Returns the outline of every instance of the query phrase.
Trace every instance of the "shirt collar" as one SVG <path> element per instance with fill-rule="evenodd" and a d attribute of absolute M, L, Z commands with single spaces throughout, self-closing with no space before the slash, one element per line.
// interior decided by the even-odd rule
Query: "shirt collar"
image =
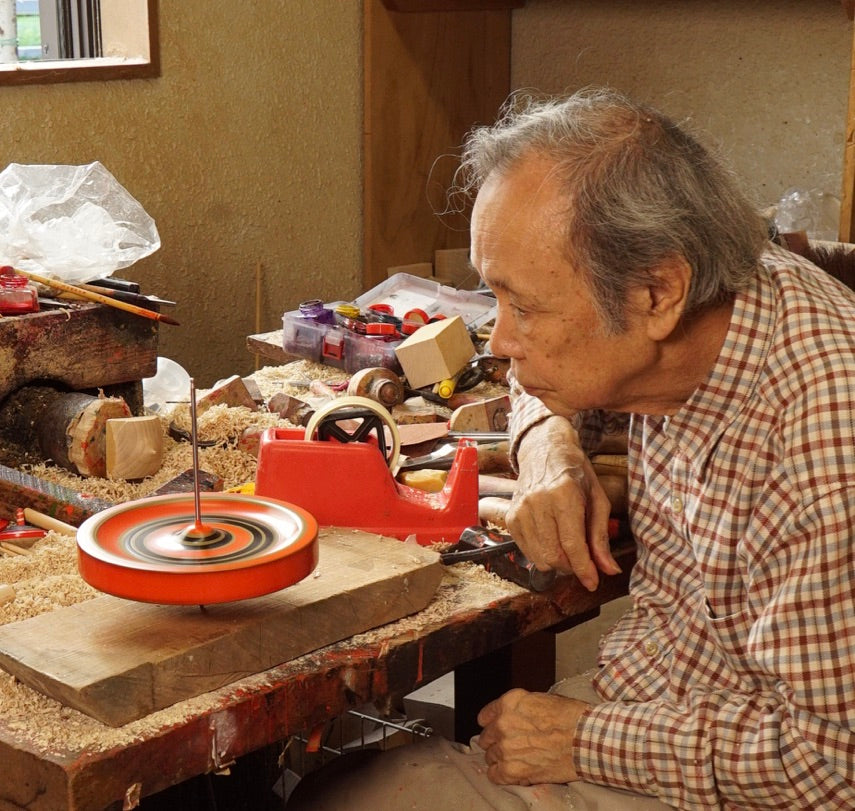
<path fill-rule="evenodd" d="M 699 474 L 701 473 L 707 458 L 722 433 L 742 410 L 754 391 L 769 352 L 776 319 L 776 304 L 769 269 L 761 262 L 749 288 L 736 295 L 729 328 L 718 357 L 705 381 L 698 387 L 684 406 L 665 423 L 665 429 Z"/>

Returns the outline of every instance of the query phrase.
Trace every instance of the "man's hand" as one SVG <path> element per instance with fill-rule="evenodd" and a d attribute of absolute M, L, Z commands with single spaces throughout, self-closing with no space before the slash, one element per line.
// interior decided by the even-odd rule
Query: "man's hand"
<path fill-rule="evenodd" d="M 573 760 L 573 743 L 576 725 L 580 716 L 590 705 L 580 701 L 560 696 L 514 689 L 484 707 L 479 714 L 478 723 L 484 728 L 477 741 L 485 751 L 489 779 L 496 784 L 532 785 L 539 783 L 567 783 L 578 779 Z"/>
<path fill-rule="evenodd" d="M 519 469 L 517 489 L 507 516 L 508 529 L 526 556 L 541 570 L 551 569 L 576 574 L 582 584 L 591 591 L 595 590 L 599 582 L 598 569 L 607 574 L 616 574 L 621 571 L 610 551 L 608 533 L 610 505 L 593 469 L 579 444 L 576 432 L 567 420 L 561 417 L 550 417 L 526 431 L 519 448 L 517 458 Z"/>

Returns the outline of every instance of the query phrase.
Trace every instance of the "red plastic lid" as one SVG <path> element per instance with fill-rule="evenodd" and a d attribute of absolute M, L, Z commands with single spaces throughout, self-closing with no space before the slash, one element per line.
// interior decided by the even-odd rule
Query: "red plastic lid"
<path fill-rule="evenodd" d="M 393 315 L 394 313 L 393 307 L 387 303 L 374 303 L 376 304 L 369 305 L 368 309 L 375 312 L 384 314 Z"/>
<path fill-rule="evenodd" d="M 385 336 L 394 336 L 398 334 L 395 324 L 384 322 L 369 322 L 366 326 L 366 335 Z"/>
<path fill-rule="evenodd" d="M 424 324 L 428 323 L 429 319 L 427 312 L 419 308 L 415 308 L 408 311 L 404 315 L 404 321 L 416 322 L 420 324 Z"/>

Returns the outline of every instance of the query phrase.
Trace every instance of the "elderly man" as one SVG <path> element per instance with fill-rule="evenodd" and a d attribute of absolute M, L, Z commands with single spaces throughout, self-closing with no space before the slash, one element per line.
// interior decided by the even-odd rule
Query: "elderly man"
<path fill-rule="evenodd" d="M 510 358 L 516 399 L 512 429 L 519 482 L 508 527 L 536 565 L 574 574 L 589 588 L 617 569 L 605 535 L 609 506 L 587 461 L 614 413 L 629 415 L 629 514 L 639 553 L 631 584 L 632 609 L 605 638 L 586 694 L 576 682 L 545 695 L 513 690 L 480 711 L 483 731 L 471 749 L 409 747 L 397 756 L 401 769 L 385 768 L 340 790 L 354 808 L 371 801 L 398 808 L 454 808 L 855 809 L 855 295 L 813 265 L 767 243 L 764 223 L 705 149 L 662 114 L 609 91 L 592 91 L 530 105 L 470 134 L 462 161 L 467 190 L 476 194 L 472 220 L 472 263 L 498 300 L 492 351 Z"/>

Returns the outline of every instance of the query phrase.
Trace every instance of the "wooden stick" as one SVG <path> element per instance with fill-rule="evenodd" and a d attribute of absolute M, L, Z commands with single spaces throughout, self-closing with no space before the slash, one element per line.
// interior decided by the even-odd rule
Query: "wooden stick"
<path fill-rule="evenodd" d="M 11 554 L 22 556 L 27 556 L 31 554 L 30 550 L 9 542 L 0 542 L 0 549 Z"/>
<path fill-rule="evenodd" d="M 257 335 L 261 330 L 261 292 L 262 264 L 260 260 L 256 263 L 255 274 L 255 331 Z M 260 358 L 259 353 L 256 353 L 254 358 L 255 364 L 255 370 L 258 371 L 260 362 Z"/>
<path fill-rule="evenodd" d="M 177 321 L 166 315 L 122 301 L 66 283 L 16 268 L 15 273 L 51 288 L 78 295 L 83 299 L 99 303 L 167 324 L 180 325 Z"/>
<path fill-rule="evenodd" d="M 26 521 L 33 526 L 43 529 L 57 532 L 75 537 L 77 533 L 77 527 L 63 522 L 53 517 L 29 508 L 24 508 L 24 516 Z"/>

